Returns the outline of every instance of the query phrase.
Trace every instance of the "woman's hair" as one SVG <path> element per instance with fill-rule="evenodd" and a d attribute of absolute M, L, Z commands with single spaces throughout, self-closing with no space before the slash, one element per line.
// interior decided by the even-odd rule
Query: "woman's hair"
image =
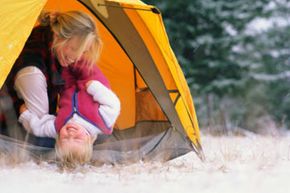
<path fill-rule="evenodd" d="M 79 165 L 81 165 L 89 162 L 91 159 L 93 151 L 93 141 L 92 139 L 86 140 L 86 141 L 83 146 L 79 146 L 81 147 L 77 149 L 73 149 L 63 148 L 59 140 L 59 137 L 57 137 L 56 140 L 55 148 L 57 157 L 59 158 L 62 163 L 62 165 L 69 168 L 73 168 Z"/>
<path fill-rule="evenodd" d="M 100 38 L 98 30 L 94 21 L 89 15 L 83 12 L 79 11 L 69 11 L 67 12 L 44 12 L 40 15 L 39 19 L 40 25 L 50 25 L 53 32 L 59 38 L 54 38 L 52 45 L 52 49 L 54 50 L 65 45 L 67 41 L 73 37 L 77 36 L 80 40 L 80 44 L 79 48 L 77 52 L 78 54 L 77 58 L 80 59 L 81 55 L 85 50 L 86 43 L 92 39 L 92 44 L 87 51 L 85 55 L 87 61 L 90 66 L 95 65 L 98 59 L 101 52 L 102 44 L 101 38 Z"/>

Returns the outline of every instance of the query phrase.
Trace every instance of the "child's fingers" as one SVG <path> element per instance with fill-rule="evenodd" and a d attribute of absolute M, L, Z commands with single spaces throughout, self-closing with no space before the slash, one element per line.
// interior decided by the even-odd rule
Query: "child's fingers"
<path fill-rule="evenodd" d="M 86 88 L 90 87 L 89 86 L 92 82 L 92 80 L 88 81 L 86 84 Z"/>
<path fill-rule="evenodd" d="M 27 110 L 27 108 L 25 104 L 22 104 L 20 107 L 19 112 L 22 113 Z"/>

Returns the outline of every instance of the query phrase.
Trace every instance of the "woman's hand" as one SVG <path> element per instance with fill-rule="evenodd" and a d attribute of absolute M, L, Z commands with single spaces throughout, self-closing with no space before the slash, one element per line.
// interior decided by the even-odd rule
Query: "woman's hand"
<path fill-rule="evenodd" d="M 27 110 L 28 110 L 25 104 L 22 104 L 19 109 L 20 114 L 26 111 Z"/>

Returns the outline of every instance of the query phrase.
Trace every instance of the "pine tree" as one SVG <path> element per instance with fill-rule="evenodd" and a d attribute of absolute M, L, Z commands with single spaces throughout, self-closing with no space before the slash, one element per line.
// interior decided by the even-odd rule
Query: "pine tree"
<path fill-rule="evenodd" d="M 211 122 L 212 117 L 216 114 L 224 114 L 222 109 L 227 109 L 226 115 L 232 124 L 246 128 L 255 127 L 255 120 L 269 114 L 279 122 L 285 122 L 290 125 L 287 119 L 290 115 L 289 82 L 289 68 L 290 62 L 289 58 L 290 32 L 289 24 L 290 20 L 290 3 L 286 0 L 237 0 L 233 1 L 227 0 L 201 0 L 197 1 L 187 0 L 180 1 L 166 0 L 144 0 L 150 4 L 154 4 L 161 10 L 172 47 L 181 65 L 194 96 L 199 98 L 195 101 L 200 114 L 201 124 Z M 204 114 L 210 114 L 207 118 Z"/>

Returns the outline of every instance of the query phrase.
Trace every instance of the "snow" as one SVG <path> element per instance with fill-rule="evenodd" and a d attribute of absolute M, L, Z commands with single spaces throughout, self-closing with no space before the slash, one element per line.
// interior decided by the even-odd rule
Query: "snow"
<path fill-rule="evenodd" d="M 260 33 L 264 32 L 272 28 L 284 27 L 289 26 L 289 17 L 288 15 L 285 19 L 285 16 L 278 17 L 264 18 L 258 17 L 253 20 L 249 23 L 247 27 L 246 34 L 251 35 L 256 35 Z"/>
<path fill-rule="evenodd" d="M 290 185 L 289 181 L 290 165 L 290 136 L 280 137 L 260 136 L 254 135 L 247 137 L 238 137 L 234 136 L 228 137 L 215 137 L 202 135 L 202 142 L 206 158 L 206 162 L 201 162 L 194 153 L 190 153 L 165 163 L 138 163 L 126 166 L 119 165 L 115 166 L 108 165 L 97 167 L 87 166 L 71 171 L 62 171 L 56 166 L 45 162 L 37 164 L 32 162 L 23 163 L 12 166 L 0 165 L 0 180 L 1 192 L 6 193 L 16 193 L 20 192 L 37 193 L 39 192 L 44 193 L 48 192 L 61 193 L 65 192 L 74 193 L 84 192 L 89 193 L 97 192 L 99 193 L 103 192 L 146 193 L 150 192 L 165 193 L 178 192 L 187 193 L 191 192 L 213 193 L 217 192 L 228 193 L 274 193 L 284 193 L 289 192 Z"/>
<path fill-rule="evenodd" d="M 257 80 L 270 81 L 274 81 L 282 79 L 288 79 L 290 76 L 290 71 L 285 71 L 280 73 L 274 74 L 264 74 L 258 73 L 260 74 L 250 73 L 251 77 Z"/>

